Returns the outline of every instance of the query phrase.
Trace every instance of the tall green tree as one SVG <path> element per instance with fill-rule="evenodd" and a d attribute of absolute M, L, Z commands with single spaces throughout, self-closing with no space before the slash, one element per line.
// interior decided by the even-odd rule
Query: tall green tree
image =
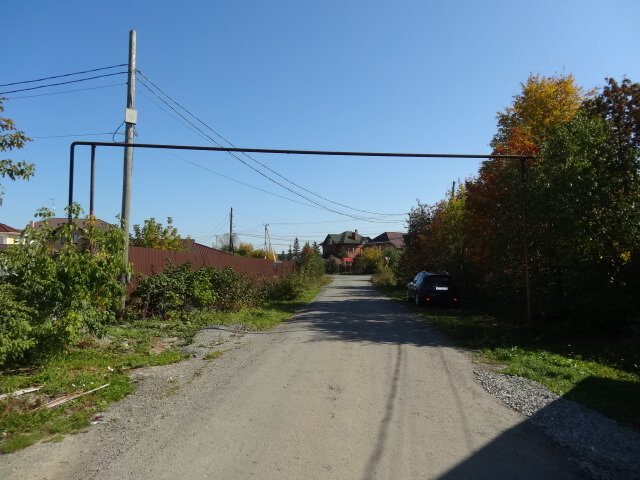
<path fill-rule="evenodd" d="M 581 115 L 574 120 L 557 128 L 545 143 L 541 151 L 542 163 L 530 172 L 530 210 L 532 257 L 532 282 L 538 298 L 538 309 L 543 315 L 613 321 L 624 321 L 639 303 L 629 281 L 638 283 L 639 270 L 632 261 L 640 252 L 640 153 L 638 149 L 620 144 L 620 130 L 612 122 L 596 117 Z"/>
<path fill-rule="evenodd" d="M 26 136 L 23 131 L 17 129 L 13 120 L 0 116 L 0 153 L 23 148 L 27 142 L 32 140 Z M 0 178 L 8 177 L 11 180 L 22 179 L 27 180 L 36 173 L 34 164 L 24 161 L 15 162 L 8 158 L 0 158 Z M 0 97 L 0 113 L 4 112 L 4 108 L 3 103 L 7 98 Z M 4 191 L 0 183 L 0 205 L 2 205 Z"/>
<path fill-rule="evenodd" d="M 299 239 L 296 237 L 294 240 L 293 246 L 292 253 L 293 260 L 298 261 L 301 257 L 301 251 Z"/>
<path fill-rule="evenodd" d="M 625 146 L 640 148 L 640 83 L 636 83 L 625 77 L 620 83 L 612 78 L 606 78 L 606 85 L 597 93 L 584 102 L 584 108 L 589 115 L 601 117 L 609 122 L 612 132 L 621 148 Z"/>
<path fill-rule="evenodd" d="M 131 246 L 169 250 L 186 250 L 181 237 L 178 232 L 178 229 L 173 226 L 173 219 L 167 216 L 167 224 L 166 226 L 152 218 L 145 220 L 142 228 L 139 224 L 133 225 L 133 235 L 130 240 Z"/>

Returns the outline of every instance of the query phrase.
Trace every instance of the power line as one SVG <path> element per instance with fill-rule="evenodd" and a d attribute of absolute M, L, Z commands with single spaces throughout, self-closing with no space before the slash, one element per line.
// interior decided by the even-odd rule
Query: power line
<path fill-rule="evenodd" d="M 105 135 L 113 135 L 118 133 L 110 132 L 103 132 L 101 133 L 97 133 L 75 134 L 61 135 L 39 136 L 33 136 L 30 138 L 37 139 L 61 138 L 80 137 L 92 136 Z"/>
<path fill-rule="evenodd" d="M 276 197 L 307 206 L 314 208 L 320 208 L 320 207 L 283 196 L 258 187 L 252 185 L 229 176 L 223 174 L 204 166 L 192 161 L 183 158 L 169 152 L 164 151 L 164 153 L 172 156 L 184 162 L 206 171 L 213 174 L 234 182 Z"/>
<path fill-rule="evenodd" d="M 375 212 L 359 209 L 334 201 L 312 191 L 294 182 L 253 157 L 245 152 L 240 153 L 284 180 L 290 184 L 306 192 L 331 203 L 359 212 L 382 216 L 403 216 L 407 213 L 383 213 Z M 141 71 L 138 71 L 146 80 L 165 96 L 195 119 L 222 140 L 233 147 L 236 147 L 231 141 L 227 139 L 190 111 L 170 96 L 159 87 Z"/>
<path fill-rule="evenodd" d="M 16 85 L 20 84 L 33 83 L 53 79 L 66 77 L 81 74 L 88 73 L 120 67 L 128 65 L 126 64 L 119 64 L 116 65 L 88 70 L 58 75 L 52 76 L 44 77 L 37 79 L 15 82 L 3 84 L 0 84 L 0 88 L 1 87 Z"/>
<path fill-rule="evenodd" d="M 83 91 L 93 90 L 113 87 L 117 86 L 126 85 L 126 82 L 122 82 L 118 83 L 99 86 L 67 90 L 45 93 L 29 95 L 6 97 L 9 100 L 21 99 L 38 97 L 47 96 L 58 95 L 72 93 Z"/>
<path fill-rule="evenodd" d="M 243 164 L 268 180 L 296 195 L 316 205 L 322 209 L 341 215 L 367 222 L 372 220 L 368 218 L 338 211 L 307 197 L 275 180 L 243 160 L 237 155 L 231 151 L 224 150 L 230 155 L 239 161 Z M 150 92 L 177 114 L 209 139 L 213 143 L 221 148 L 225 148 L 218 142 L 179 112 L 170 104 L 159 95 L 140 78 L 138 78 L 141 84 Z"/>
<path fill-rule="evenodd" d="M 116 72 L 112 73 L 83 78 L 81 79 L 71 80 L 63 82 L 59 82 L 50 84 L 37 86 L 13 90 L 10 91 L 0 92 L 0 95 L 38 89 L 56 86 L 87 81 L 95 79 L 108 77 L 121 74 L 125 74 L 128 72 Z"/>
<path fill-rule="evenodd" d="M 170 155 L 184 162 L 213 174 L 234 182 L 253 189 L 288 201 L 315 208 L 322 209 L 322 208 L 315 205 L 303 202 L 281 195 L 275 193 L 247 183 L 208 168 L 200 164 L 186 159 L 167 151 L 163 151 L 165 154 Z M 177 117 L 157 103 L 150 97 L 142 92 L 139 92 L 145 97 L 149 99 L 154 105 L 193 133 L 207 140 L 211 140 L 209 137 L 191 123 L 185 125 L 186 118 L 183 122 Z M 184 117 L 177 112 L 176 113 L 184 119 Z M 145 85 L 141 82 L 145 88 L 150 89 Z"/>

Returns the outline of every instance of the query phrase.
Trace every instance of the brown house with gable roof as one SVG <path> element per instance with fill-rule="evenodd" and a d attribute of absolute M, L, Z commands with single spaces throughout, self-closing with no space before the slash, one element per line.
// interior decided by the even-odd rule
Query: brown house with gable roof
<path fill-rule="evenodd" d="M 346 231 L 339 234 L 328 234 L 324 241 L 320 245 L 323 249 L 323 258 L 326 258 L 332 255 L 338 257 L 354 258 L 362 253 L 365 244 L 372 239 L 359 235 L 357 230 L 353 231 Z"/>
<path fill-rule="evenodd" d="M 375 248 L 384 249 L 388 247 L 393 247 L 400 250 L 404 249 L 404 236 L 407 235 L 403 232 L 385 232 L 370 240 L 363 248 Z"/>

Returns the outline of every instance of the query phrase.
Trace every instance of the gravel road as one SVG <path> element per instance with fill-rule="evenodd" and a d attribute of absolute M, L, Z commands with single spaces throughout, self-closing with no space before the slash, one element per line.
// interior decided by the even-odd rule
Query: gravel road
<path fill-rule="evenodd" d="M 458 350 L 401 305 L 380 295 L 365 276 L 340 276 L 295 318 L 267 332 L 246 332 L 217 328 L 205 329 L 195 341 L 192 360 L 173 365 L 139 370 L 136 374 L 140 381 L 137 392 L 110 408 L 88 433 L 68 436 L 60 443 L 44 443 L 0 458 L 0 479 L 341 479 L 567 479 L 580 478 L 566 450 L 555 447 L 530 424 L 530 419 L 500 403 L 476 381 L 468 352 Z M 227 349 L 220 359 L 206 361 L 202 357 L 206 351 Z"/>

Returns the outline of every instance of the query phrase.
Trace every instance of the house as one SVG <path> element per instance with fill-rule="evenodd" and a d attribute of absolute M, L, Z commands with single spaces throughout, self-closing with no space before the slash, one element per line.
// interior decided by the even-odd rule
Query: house
<path fill-rule="evenodd" d="M 354 258 L 362 254 L 364 245 L 372 239 L 358 234 L 357 230 L 353 231 L 346 231 L 339 234 L 328 234 L 324 241 L 320 245 L 323 249 L 323 258 L 327 258 L 331 255 L 342 258 Z"/>
<path fill-rule="evenodd" d="M 0 222 L 0 245 L 12 245 L 18 243 L 18 239 L 20 234 L 20 230 L 18 230 Z"/>
<path fill-rule="evenodd" d="M 71 232 L 72 237 L 71 239 L 73 244 L 78 245 L 82 247 L 87 246 L 88 242 L 84 238 L 83 233 L 90 221 L 89 219 L 74 219 L 77 229 Z M 30 225 L 35 228 L 43 228 L 46 222 L 47 227 L 52 228 L 54 232 L 58 231 L 62 225 L 68 223 L 68 218 L 56 218 L 52 217 L 44 220 L 33 222 Z M 94 225 L 97 228 L 104 231 L 115 226 L 99 219 L 93 219 Z M 65 239 L 60 238 L 60 241 L 53 244 L 54 248 L 62 247 Z"/>
<path fill-rule="evenodd" d="M 384 249 L 388 247 L 392 247 L 400 250 L 404 249 L 404 236 L 407 234 L 403 232 L 385 232 L 372 239 L 363 246 L 366 248 L 375 248 Z"/>

